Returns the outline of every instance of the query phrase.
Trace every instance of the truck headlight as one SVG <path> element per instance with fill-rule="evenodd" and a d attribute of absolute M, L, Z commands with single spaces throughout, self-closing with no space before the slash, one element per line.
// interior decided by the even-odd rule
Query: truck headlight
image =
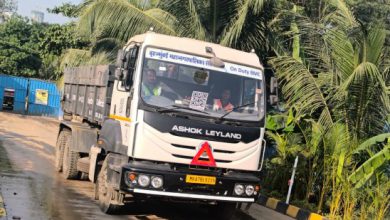
<path fill-rule="evenodd" d="M 161 188 L 163 185 L 163 179 L 161 177 L 157 176 L 152 176 L 151 181 L 151 183 L 152 187 L 158 189 L 156 188 Z"/>
<path fill-rule="evenodd" d="M 250 185 L 247 185 L 245 189 L 245 192 L 247 196 L 249 196 L 253 195 L 254 191 L 254 186 Z"/>
<path fill-rule="evenodd" d="M 244 193 L 244 186 L 240 184 L 236 184 L 234 188 L 234 192 L 235 194 L 240 196 L 241 195 Z"/>
<path fill-rule="evenodd" d="M 141 187 L 145 187 L 149 186 L 150 182 L 150 177 L 146 175 L 142 174 L 141 173 L 138 177 L 138 183 Z"/>

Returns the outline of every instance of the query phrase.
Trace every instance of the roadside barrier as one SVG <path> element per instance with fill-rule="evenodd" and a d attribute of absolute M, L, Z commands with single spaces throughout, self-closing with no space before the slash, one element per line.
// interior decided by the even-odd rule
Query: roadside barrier
<path fill-rule="evenodd" d="M 261 205 L 274 210 L 282 214 L 287 215 L 298 220 L 326 220 L 328 219 L 316 213 L 311 212 L 292 205 L 290 205 L 276 199 L 267 197 L 266 196 L 260 195 L 259 200 L 256 202 Z"/>

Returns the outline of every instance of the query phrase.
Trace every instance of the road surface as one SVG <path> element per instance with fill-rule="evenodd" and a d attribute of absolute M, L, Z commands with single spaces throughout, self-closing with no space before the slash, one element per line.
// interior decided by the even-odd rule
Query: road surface
<path fill-rule="evenodd" d="M 0 112 L 0 193 L 3 197 L 8 219 L 44 220 L 49 219 L 57 220 L 124 219 L 208 219 L 207 209 L 198 205 L 163 203 L 165 202 L 153 202 L 130 205 L 119 215 L 111 216 L 101 213 L 96 202 L 93 198 L 93 184 L 87 181 L 65 181 L 54 169 L 54 156 L 58 121 L 37 117 L 25 116 L 9 113 Z M 235 214 L 235 219 L 251 220 L 256 219 L 272 220 L 276 219 L 287 220 L 293 219 L 256 204 L 251 206 L 249 212 L 239 211 Z"/>

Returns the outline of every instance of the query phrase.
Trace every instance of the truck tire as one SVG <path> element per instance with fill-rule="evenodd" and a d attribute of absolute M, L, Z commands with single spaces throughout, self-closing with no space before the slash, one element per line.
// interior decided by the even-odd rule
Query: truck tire
<path fill-rule="evenodd" d="M 116 193 L 118 193 L 108 182 L 107 175 L 108 169 L 108 165 L 106 160 L 105 160 L 99 173 L 95 185 L 95 200 L 97 196 L 98 197 L 99 209 L 100 207 L 101 211 L 107 214 L 116 214 L 123 206 L 124 205 L 120 204 L 113 199 L 114 198 Z"/>
<path fill-rule="evenodd" d="M 62 169 L 62 173 L 65 179 L 78 179 L 80 175 L 80 173 L 77 169 L 77 161 L 80 157 L 78 152 L 76 152 L 72 151 L 71 146 L 72 141 L 71 140 L 71 132 L 69 131 L 65 133 L 65 138 L 64 136 L 65 141 L 64 146 L 63 160 Z"/>
<path fill-rule="evenodd" d="M 57 141 L 56 145 L 55 164 L 55 168 L 57 172 L 61 172 L 62 170 L 63 160 L 64 150 L 65 140 L 65 136 L 69 136 L 68 135 L 64 134 L 70 132 L 67 130 L 62 130 L 59 135 Z"/>
<path fill-rule="evenodd" d="M 211 216 L 215 219 L 222 219 L 227 220 L 232 219 L 236 211 L 236 209 L 237 203 L 227 203 L 221 202 L 211 207 L 210 208 L 210 212 Z"/>

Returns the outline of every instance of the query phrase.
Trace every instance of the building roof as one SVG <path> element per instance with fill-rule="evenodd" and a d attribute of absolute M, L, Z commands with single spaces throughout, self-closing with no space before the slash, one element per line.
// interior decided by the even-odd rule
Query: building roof
<path fill-rule="evenodd" d="M 206 47 L 211 47 L 218 58 L 222 59 L 223 61 L 235 63 L 256 68 L 263 70 L 263 67 L 259 60 L 258 56 L 254 53 L 245 52 L 227 47 L 217 44 L 202 41 L 188 38 L 178 37 L 160 34 L 150 31 L 144 34 L 138 35 L 131 38 L 127 43 L 135 42 L 150 46 L 154 46 L 159 48 L 181 52 L 195 55 L 203 57 L 213 57 L 213 55 L 206 52 Z"/>

